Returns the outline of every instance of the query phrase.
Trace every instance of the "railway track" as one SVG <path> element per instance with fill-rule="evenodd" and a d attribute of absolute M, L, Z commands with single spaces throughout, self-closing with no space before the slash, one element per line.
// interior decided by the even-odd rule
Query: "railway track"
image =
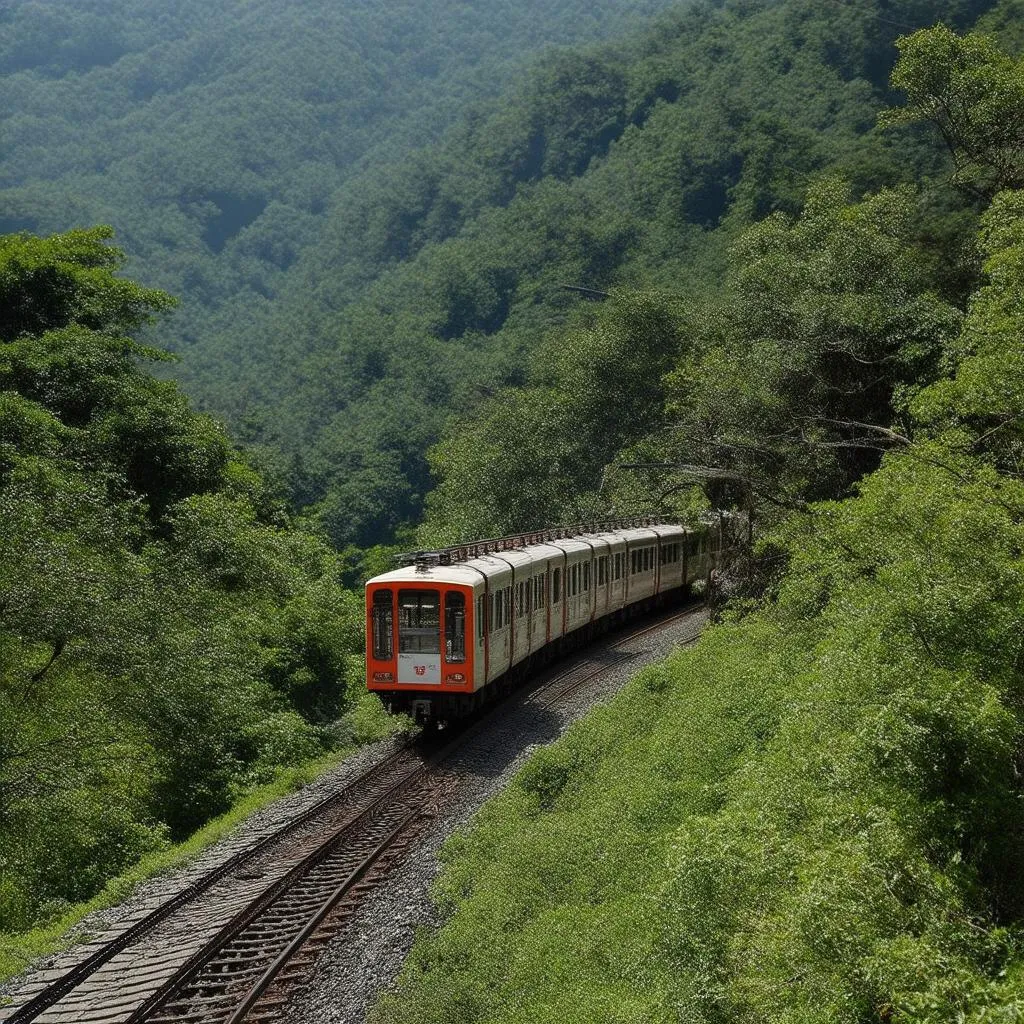
<path fill-rule="evenodd" d="M 0 1020 L 8 1024 L 134 1024 L 164 1022 L 236 1024 L 276 1020 L 289 991 L 306 977 L 318 950 L 358 908 L 362 897 L 380 883 L 433 821 L 455 779 L 444 767 L 445 760 L 501 711 L 501 706 L 439 750 L 429 754 L 410 742 L 330 796 L 311 806 L 272 835 L 234 856 L 168 900 L 14 1009 L 0 1009 Z M 691 609 L 671 614 L 627 635 L 607 638 L 599 653 L 587 655 L 568 668 L 545 676 L 521 698 L 551 709 L 597 677 L 638 656 L 625 649 L 644 635 L 664 630 L 683 619 L 694 620 L 675 642 L 690 643 L 699 635 L 705 618 Z"/>

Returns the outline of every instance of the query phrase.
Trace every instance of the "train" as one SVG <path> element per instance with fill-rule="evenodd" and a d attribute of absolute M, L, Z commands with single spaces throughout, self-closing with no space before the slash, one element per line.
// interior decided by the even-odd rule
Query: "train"
<path fill-rule="evenodd" d="M 472 716 L 543 663 L 631 616 L 684 597 L 696 581 L 708 579 L 723 544 L 720 524 L 691 527 L 644 518 L 585 524 L 523 534 L 400 556 L 401 567 L 366 582 L 366 682 L 392 713 L 405 713 L 425 727 L 441 727 Z"/>

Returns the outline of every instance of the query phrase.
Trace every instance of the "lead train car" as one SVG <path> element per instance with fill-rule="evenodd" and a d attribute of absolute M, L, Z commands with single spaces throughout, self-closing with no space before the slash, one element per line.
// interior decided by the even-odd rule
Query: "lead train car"
<path fill-rule="evenodd" d="M 653 524 L 557 537 L 508 538 L 417 557 L 414 563 L 374 578 L 366 584 L 367 636 L 367 686 L 381 697 L 392 712 L 408 712 L 418 721 L 438 724 L 467 716 L 485 703 L 517 675 L 600 628 L 683 593 L 695 580 L 706 577 L 717 549 L 718 531 L 708 528 L 687 530 L 675 524 Z M 460 561 L 452 559 L 452 552 L 477 554 Z"/>

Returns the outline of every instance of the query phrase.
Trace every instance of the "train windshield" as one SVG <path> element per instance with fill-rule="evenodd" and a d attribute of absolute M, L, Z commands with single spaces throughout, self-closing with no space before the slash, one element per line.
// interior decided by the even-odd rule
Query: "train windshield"
<path fill-rule="evenodd" d="M 438 590 L 400 590 L 398 599 L 399 609 L 399 653 L 440 654 L 440 596 Z"/>

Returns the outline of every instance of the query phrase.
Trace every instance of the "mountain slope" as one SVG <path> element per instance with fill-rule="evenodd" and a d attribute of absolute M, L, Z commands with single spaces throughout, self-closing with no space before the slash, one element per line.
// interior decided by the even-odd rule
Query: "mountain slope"
<path fill-rule="evenodd" d="M 492 93 L 512 78 L 528 54 L 549 45 L 599 38 L 664 7 L 666 0 L 539 3 L 494 0 L 470 5 L 452 0 L 349 4 L 234 0 L 216 4 L 85 0 L 70 7 L 55 0 L 15 0 L 0 11 L 0 66 L 5 92 L 0 163 L 0 230 L 53 231 L 100 221 L 113 224 L 137 274 L 183 298 L 173 329 L 178 348 L 206 330 L 207 317 L 230 296 L 258 304 L 272 294 L 298 253 L 315 241 L 330 196 L 360 162 L 369 167 L 432 139 L 467 100 Z"/>
<path fill-rule="evenodd" d="M 586 318 L 585 300 L 561 285 L 656 287 L 696 295 L 717 281 L 730 240 L 745 225 L 775 209 L 797 210 L 809 180 L 827 169 L 844 173 L 858 192 L 941 171 L 946 158 L 931 138 L 920 133 L 884 134 L 875 129 L 876 113 L 886 105 L 894 39 L 905 29 L 940 17 L 965 24 L 989 5 L 979 2 L 901 4 L 897 20 L 884 4 L 847 8 L 790 0 L 683 5 L 660 19 L 655 28 L 611 46 L 559 52 L 544 59 L 508 95 L 470 113 L 441 141 L 384 173 L 360 177 L 340 193 L 319 247 L 301 261 L 268 317 L 239 315 L 189 354 L 184 379 L 208 406 L 229 417 L 246 438 L 282 450 L 296 499 L 317 504 L 336 542 L 373 543 L 420 514 L 424 492 L 432 485 L 423 452 L 452 410 L 463 416 L 498 386 L 524 380 L 531 355 L 546 347 L 551 331 Z"/>

